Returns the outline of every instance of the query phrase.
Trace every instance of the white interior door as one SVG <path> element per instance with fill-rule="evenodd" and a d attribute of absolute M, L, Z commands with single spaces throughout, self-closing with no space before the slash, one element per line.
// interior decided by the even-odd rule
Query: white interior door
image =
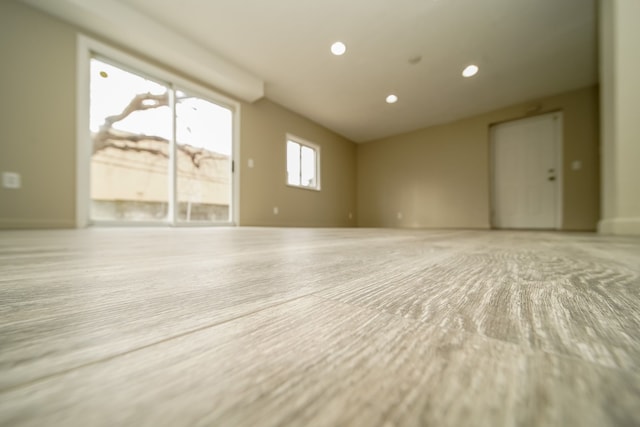
<path fill-rule="evenodd" d="M 553 113 L 505 123 L 492 127 L 493 177 L 493 226 L 497 228 L 546 229 L 556 229 L 561 227 L 561 179 L 562 117 L 561 113 Z"/>

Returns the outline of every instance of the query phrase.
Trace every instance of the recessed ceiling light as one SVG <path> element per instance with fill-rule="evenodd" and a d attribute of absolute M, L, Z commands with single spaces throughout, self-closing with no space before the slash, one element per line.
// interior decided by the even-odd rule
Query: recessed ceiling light
<path fill-rule="evenodd" d="M 467 77 L 466 78 L 474 76 L 479 70 L 478 66 L 471 64 L 473 65 L 468 65 L 463 71 L 462 73 L 463 77 Z"/>
<path fill-rule="evenodd" d="M 334 55 L 338 56 L 343 55 L 346 51 L 346 45 L 340 41 L 333 43 L 331 46 L 331 51 Z"/>
<path fill-rule="evenodd" d="M 386 97 L 386 102 L 390 104 L 392 104 L 398 101 L 398 97 L 396 95 L 392 94 L 391 94 Z"/>

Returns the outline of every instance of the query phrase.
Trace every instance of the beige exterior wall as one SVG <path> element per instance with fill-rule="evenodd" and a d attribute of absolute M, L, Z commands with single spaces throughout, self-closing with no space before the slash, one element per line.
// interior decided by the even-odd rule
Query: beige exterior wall
<path fill-rule="evenodd" d="M 640 39 L 640 2 L 636 0 L 608 0 L 600 2 L 600 61 L 602 112 L 602 138 L 603 200 L 602 205 L 603 217 L 598 229 L 603 233 L 640 235 L 640 142 L 640 80 L 637 73 L 640 68 L 640 49 L 637 44 Z"/>
<path fill-rule="evenodd" d="M 526 117 L 529 110 L 538 114 L 554 111 L 564 112 L 563 183 L 563 228 L 567 230 L 594 230 L 599 217 L 598 92 L 595 86 L 499 110 L 462 120 L 368 143 L 358 146 L 358 225 L 367 227 L 490 228 L 490 151 L 489 128 L 491 124 Z M 574 160 L 582 161 L 582 169 L 575 171 L 569 167 Z"/>
<path fill-rule="evenodd" d="M 150 202 L 167 202 L 169 197 L 168 158 L 147 153 L 142 153 L 108 148 L 93 155 L 91 170 L 91 194 L 94 199 L 107 201 L 114 200 Z M 178 178 L 177 183 L 177 201 L 209 204 L 228 205 L 231 199 L 230 164 L 228 156 L 210 152 L 210 157 L 201 161 L 197 168 L 188 156 L 178 150 L 177 157 Z M 141 143 L 158 150 L 166 149 L 166 144 L 153 141 L 145 141 Z"/>
<path fill-rule="evenodd" d="M 0 69 L 0 89 L 3 96 L 0 132 L 0 170 L 21 173 L 23 187 L 19 190 L 0 189 L 0 228 L 71 227 L 75 226 L 76 168 L 75 158 L 76 138 L 76 28 L 13 0 L 0 1 L 0 54 L 3 59 Z M 240 144 L 240 224 L 246 225 L 345 226 L 356 223 L 348 218 L 349 211 L 355 215 L 355 144 L 302 117 L 265 99 L 254 104 L 242 104 Z M 285 186 L 285 135 L 287 131 L 321 145 L 322 191 L 315 192 Z M 254 158 L 255 168 L 248 170 L 245 158 Z M 281 214 L 273 215 L 273 206 L 278 206 Z"/>

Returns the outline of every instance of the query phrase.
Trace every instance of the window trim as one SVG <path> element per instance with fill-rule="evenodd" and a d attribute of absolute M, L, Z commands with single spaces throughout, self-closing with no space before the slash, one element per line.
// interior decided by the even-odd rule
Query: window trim
<path fill-rule="evenodd" d="M 312 187 L 294 184 L 290 184 L 288 178 L 288 171 L 285 166 L 285 182 L 288 187 L 321 192 L 321 171 L 320 167 L 321 147 L 317 144 L 289 133 L 286 134 L 284 148 L 285 146 L 285 165 L 287 164 L 288 158 L 287 145 L 289 141 L 295 142 L 301 146 L 305 146 L 314 150 L 316 155 L 315 158 L 316 186 Z M 300 171 L 302 174 L 302 165 L 300 165 Z"/>
<path fill-rule="evenodd" d="M 240 174 L 237 166 L 241 164 L 240 151 L 240 129 L 241 103 L 235 100 L 173 73 L 163 68 L 82 34 L 78 34 L 76 54 L 77 73 L 76 100 L 76 228 L 84 228 L 94 223 L 90 219 L 89 204 L 90 198 L 90 163 L 91 153 L 87 141 L 91 138 L 89 127 L 89 108 L 90 60 L 94 57 L 126 70 L 169 84 L 172 89 L 178 88 L 231 110 L 233 119 L 231 192 L 232 192 L 229 222 L 183 223 L 174 220 L 154 222 L 155 225 L 186 226 L 194 225 L 199 226 L 238 225 L 240 220 Z M 109 221 L 108 225 L 128 225 L 139 226 L 138 222 Z"/>

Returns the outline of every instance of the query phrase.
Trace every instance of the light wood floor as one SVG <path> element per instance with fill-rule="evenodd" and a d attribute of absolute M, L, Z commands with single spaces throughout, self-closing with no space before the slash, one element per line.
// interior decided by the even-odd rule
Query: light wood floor
<path fill-rule="evenodd" d="M 333 229 L 190 228 L 186 229 L 107 229 L 0 232 L 0 426 L 184 426 L 636 426 L 640 425 L 640 239 L 582 234 L 512 232 Z"/>

